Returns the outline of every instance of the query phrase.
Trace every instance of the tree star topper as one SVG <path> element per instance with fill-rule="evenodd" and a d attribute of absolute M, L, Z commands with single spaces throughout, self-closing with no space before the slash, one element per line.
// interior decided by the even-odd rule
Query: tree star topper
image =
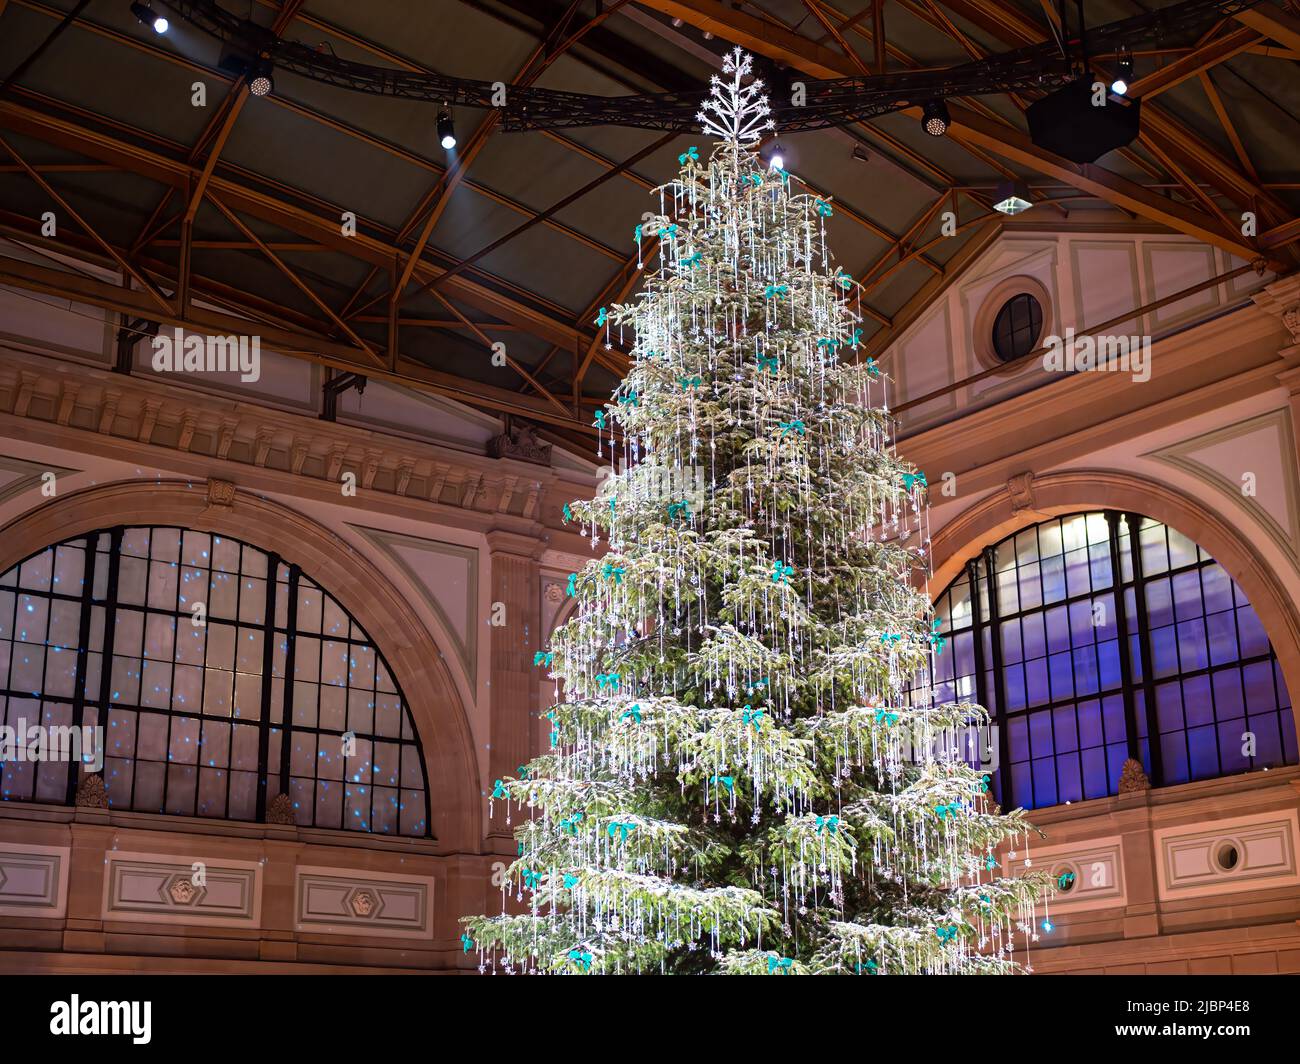
<path fill-rule="evenodd" d="M 745 81 L 752 74 L 752 57 L 737 47 L 724 60 L 723 73 L 731 77 L 727 81 L 715 74 L 711 79 L 711 95 L 697 116 L 704 132 L 741 146 L 746 146 L 759 140 L 763 131 L 775 129 L 762 79 L 754 78 L 746 85 Z"/>

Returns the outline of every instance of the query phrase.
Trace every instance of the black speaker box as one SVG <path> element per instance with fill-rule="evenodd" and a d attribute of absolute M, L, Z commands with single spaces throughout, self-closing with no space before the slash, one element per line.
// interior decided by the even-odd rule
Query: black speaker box
<path fill-rule="evenodd" d="M 1106 91 L 1104 105 L 1093 105 L 1095 78 L 1085 77 L 1074 81 L 1031 104 L 1025 113 L 1034 145 L 1078 163 L 1091 163 L 1109 151 L 1128 145 L 1138 135 L 1140 120 L 1140 100 L 1129 100 Z"/>

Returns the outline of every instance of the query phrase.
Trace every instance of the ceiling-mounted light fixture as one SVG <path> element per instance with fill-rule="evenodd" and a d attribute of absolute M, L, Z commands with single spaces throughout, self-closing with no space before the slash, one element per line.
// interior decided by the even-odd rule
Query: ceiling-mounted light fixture
<path fill-rule="evenodd" d="M 932 99 L 923 104 L 922 127 L 926 134 L 937 137 L 945 135 L 950 125 L 950 115 L 945 102 L 941 99 Z"/>
<path fill-rule="evenodd" d="M 147 4 L 136 0 L 130 4 L 130 10 L 140 23 L 153 29 L 156 34 L 165 34 L 169 28 L 169 22 L 165 17 L 155 14 Z"/>
<path fill-rule="evenodd" d="M 852 154 L 852 159 L 861 162 L 867 162 L 871 159 L 866 147 L 858 143 L 853 149 Z"/>
<path fill-rule="evenodd" d="M 1116 59 L 1116 73 L 1111 85 L 1111 91 L 1119 96 L 1126 96 L 1132 79 L 1133 69 L 1133 57 L 1127 45 L 1121 45 L 1117 52 Z"/>
<path fill-rule="evenodd" d="M 450 107 L 444 107 L 440 112 L 437 119 L 437 133 L 441 146 L 446 150 L 452 150 L 457 144 Z"/>
<path fill-rule="evenodd" d="M 255 97 L 264 97 L 268 95 L 274 90 L 273 65 L 269 59 L 261 58 L 254 63 L 250 71 L 249 84 L 249 92 Z"/>
<path fill-rule="evenodd" d="M 772 146 L 769 162 L 770 169 L 780 171 L 784 169 L 784 161 L 783 152 L 778 142 L 774 142 Z"/>
<path fill-rule="evenodd" d="M 994 197 L 994 209 L 1010 216 L 1018 214 L 1029 208 L 1033 205 L 1027 185 L 1019 179 L 1010 179 L 999 183 L 996 189 Z"/>

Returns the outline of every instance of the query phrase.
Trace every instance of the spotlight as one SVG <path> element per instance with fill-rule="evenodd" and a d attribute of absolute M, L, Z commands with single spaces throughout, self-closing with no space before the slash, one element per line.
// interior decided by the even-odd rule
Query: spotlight
<path fill-rule="evenodd" d="M 252 95 L 259 97 L 265 97 L 273 91 L 274 85 L 271 61 L 264 59 L 259 59 L 252 67 L 250 73 L 249 90 Z"/>
<path fill-rule="evenodd" d="M 925 133 L 934 137 L 942 136 L 946 133 L 950 124 L 950 115 L 945 102 L 941 99 L 928 101 L 923 105 L 922 126 Z"/>
<path fill-rule="evenodd" d="M 1028 188 L 1025 183 L 1017 179 L 1002 181 L 996 188 L 994 199 L 994 209 L 1010 216 L 1018 214 L 1031 207 L 1032 203 Z"/>
<path fill-rule="evenodd" d="M 1111 84 L 1111 91 L 1118 96 L 1126 96 L 1133 73 L 1133 62 L 1132 55 L 1127 45 L 1121 45 L 1116 55 L 1116 75 Z"/>
<path fill-rule="evenodd" d="M 445 108 L 440 112 L 437 119 L 437 133 L 442 147 L 447 150 L 453 149 L 457 145 L 450 108 Z"/>
<path fill-rule="evenodd" d="M 769 159 L 769 165 L 772 170 L 780 171 L 784 169 L 784 162 L 783 153 L 779 143 L 774 143 L 772 147 L 772 152 Z"/>
<path fill-rule="evenodd" d="M 854 147 L 852 153 L 852 159 L 861 162 L 868 162 L 870 159 L 869 153 L 865 146 L 859 144 Z"/>
<path fill-rule="evenodd" d="M 130 10 L 140 23 L 150 27 L 158 34 L 165 34 L 169 28 L 169 22 L 165 17 L 155 14 L 147 4 L 136 0 L 130 4 Z"/>

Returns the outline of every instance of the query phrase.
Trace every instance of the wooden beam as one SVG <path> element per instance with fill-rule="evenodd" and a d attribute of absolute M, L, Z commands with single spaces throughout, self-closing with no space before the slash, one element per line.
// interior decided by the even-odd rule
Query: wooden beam
<path fill-rule="evenodd" d="M 1300 20 L 1266 0 L 1237 13 L 1233 17 L 1238 21 L 1294 51 L 1300 51 Z"/>
<path fill-rule="evenodd" d="M 1261 40 L 1255 31 L 1248 28 L 1241 28 L 1192 51 L 1176 60 L 1133 82 L 1129 88 L 1128 97 L 1149 99 L 1176 86 L 1210 68 L 1247 50 Z"/>

